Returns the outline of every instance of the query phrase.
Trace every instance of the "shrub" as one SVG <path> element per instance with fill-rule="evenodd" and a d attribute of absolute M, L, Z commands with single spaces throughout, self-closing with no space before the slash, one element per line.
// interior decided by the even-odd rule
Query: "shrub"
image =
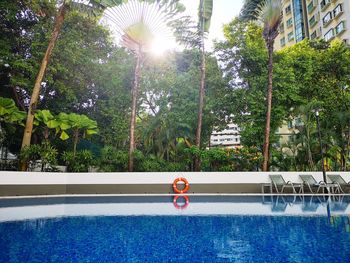
<path fill-rule="evenodd" d="M 89 167 L 93 164 L 93 156 L 90 150 L 83 150 L 82 151 L 78 151 L 74 156 L 74 152 L 64 152 L 62 158 L 63 156 L 63 160 L 67 166 L 67 171 L 70 172 L 88 172 Z"/>

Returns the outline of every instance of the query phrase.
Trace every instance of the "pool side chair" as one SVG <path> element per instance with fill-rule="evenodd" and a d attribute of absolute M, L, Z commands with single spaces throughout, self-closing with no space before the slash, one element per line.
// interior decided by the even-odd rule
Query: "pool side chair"
<path fill-rule="evenodd" d="M 302 185 L 298 183 L 293 183 L 290 181 L 286 182 L 282 176 L 283 175 L 269 175 L 270 179 L 271 179 L 272 185 L 275 189 L 278 194 L 283 193 L 286 188 L 292 188 L 294 194 L 300 193 L 300 191 L 302 187 Z M 295 187 L 299 187 L 299 192 L 296 191 Z"/>
<path fill-rule="evenodd" d="M 340 190 L 341 193 L 345 193 L 346 188 L 350 188 L 350 182 L 346 182 L 340 175 L 329 175 L 331 174 L 327 175 L 329 179 L 330 179 L 332 183 L 337 185 L 339 190 Z"/>
<path fill-rule="evenodd" d="M 316 212 L 318 208 L 321 203 L 321 202 L 317 197 L 317 199 L 315 202 L 314 199 L 315 196 L 310 196 L 312 197 L 304 198 L 302 206 L 302 211 L 312 212 Z"/>
<path fill-rule="evenodd" d="M 320 193 L 319 192 L 321 188 L 323 193 L 325 192 L 324 189 L 328 187 L 332 187 L 331 185 L 326 183 L 323 181 L 317 182 L 313 176 L 311 175 L 299 175 L 299 176 L 303 182 L 302 185 L 302 191 L 304 194 L 304 188 L 306 185 L 312 194 Z M 317 188 L 316 192 L 313 191 L 313 188 Z"/>

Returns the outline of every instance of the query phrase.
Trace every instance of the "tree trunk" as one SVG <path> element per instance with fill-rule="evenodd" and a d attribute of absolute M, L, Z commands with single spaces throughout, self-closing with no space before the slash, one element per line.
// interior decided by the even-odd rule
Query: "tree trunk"
<path fill-rule="evenodd" d="M 135 68 L 134 73 L 134 84 L 132 90 L 132 105 L 131 109 L 130 126 L 130 136 L 129 155 L 128 171 L 133 173 L 134 166 L 134 162 L 133 153 L 135 149 L 135 139 L 134 135 L 135 131 L 136 116 L 137 104 L 137 100 L 139 85 L 140 78 L 141 64 L 141 51 L 140 49 L 138 53 L 136 56 Z"/>
<path fill-rule="evenodd" d="M 33 127 L 34 116 L 40 92 L 41 86 L 42 81 L 48 64 L 54 47 L 58 38 L 62 25 L 64 21 L 65 14 L 67 7 L 65 1 L 60 8 L 57 15 L 55 19 L 55 23 L 51 38 L 44 56 L 40 66 L 40 68 L 36 78 L 31 98 L 28 110 L 27 118 L 22 143 L 22 150 L 25 146 L 29 146 L 31 142 L 32 131 Z"/>
<path fill-rule="evenodd" d="M 75 129 L 73 135 L 74 133 L 73 138 L 74 136 L 73 141 L 73 155 L 75 158 L 76 154 L 76 151 L 79 138 L 79 130 L 77 129 Z"/>
<path fill-rule="evenodd" d="M 310 138 L 310 133 L 309 124 L 306 127 L 307 144 L 308 159 L 308 163 L 310 170 L 310 171 L 314 171 L 314 165 L 312 153 L 311 149 Z M 309 116 L 308 118 L 308 123 L 311 123 L 309 121 Z"/>
<path fill-rule="evenodd" d="M 205 67 L 205 57 L 204 40 L 203 33 L 202 31 L 201 56 L 201 65 L 200 69 L 201 75 L 200 83 L 199 96 L 198 117 L 197 121 L 196 138 L 196 145 L 200 150 L 201 144 L 201 135 L 202 125 L 203 111 L 204 105 L 205 85 L 205 72 L 206 74 Z M 200 158 L 197 155 L 195 158 L 195 171 L 200 171 L 201 167 L 201 162 Z"/>
<path fill-rule="evenodd" d="M 346 161 L 349 159 L 350 155 L 350 127 L 348 131 L 347 146 L 346 157 Z M 345 166 L 345 172 L 348 168 L 347 163 Z"/>
<path fill-rule="evenodd" d="M 270 136 L 270 132 L 271 114 L 272 102 L 272 98 L 273 66 L 273 50 L 274 40 L 268 40 L 267 44 L 268 50 L 268 79 L 267 100 L 267 106 L 266 121 L 265 134 L 263 150 L 263 171 L 268 171 L 269 169 L 269 156 Z"/>

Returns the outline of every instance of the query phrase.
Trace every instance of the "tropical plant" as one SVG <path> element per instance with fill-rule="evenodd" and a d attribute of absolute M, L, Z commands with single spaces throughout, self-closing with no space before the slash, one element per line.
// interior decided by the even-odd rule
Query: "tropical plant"
<path fill-rule="evenodd" d="M 73 144 L 73 155 L 77 154 L 76 153 L 77 147 L 80 137 L 84 138 L 98 133 L 97 121 L 92 120 L 85 115 L 81 115 L 74 113 L 67 114 L 65 113 L 60 113 L 58 116 L 59 123 L 56 129 L 62 132 L 60 137 L 62 140 L 66 140 L 70 138 L 69 134 L 65 131 L 72 130 Z"/>
<path fill-rule="evenodd" d="M 13 100 L 8 98 L 0 97 L 0 145 L 5 138 L 4 130 L 3 132 L 2 127 L 2 123 L 10 123 L 21 124 L 25 117 L 25 112 L 18 110 Z"/>
<path fill-rule="evenodd" d="M 245 0 L 242 8 L 240 12 L 239 18 L 243 20 L 252 20 L 256 19 L 259 5 L 261 5 L 264 0 Z"/>
<path fill-rule="evenodd" d="M 41 171 L 50 171 L 54 168 L 52 167 L 57 164 L 57 158 L 58 152 L 56 148 L 55 148 L 47 142 L 43 142 L 42 144 L 35 144 L 28 146 L 27 146 L 22 149 L 21 148 L 20 157 L 21 161 L 25 168 L 29 167 L 30 170 L 34 169 L 37 164 L 37 161 L 40 160 L 41 166 Z"/>
<path fill-rule="evenodd" d="M 45 53 L 43 58 L 38 72 L 36 78 L 31 97 L 28 109 L 27 118 L 22 143 L 22 148 L 30 145 L 33 127 L 34 120 L 34 116 L 36 111 L 41 88 L 43 80 L 51 55 L 61 31 L 61 29 L 65 19 L 66 13 L 69 9 L 78 9 L 83 11 L 87 14 L 96 14 L 96 11 L 99 12 L 103 9 L 113 4 L 118 4 L 122 1 L 114 0 L 90 0 L 86 1 L 70 0 L 59 1 L 59 8 L 57 14 L 55 18 L 54 27 Z"/>
<path fill-rule="evenodd" d="M 209 32 L 209 29 L 211 20 L 213 5 L 213 0 L 200 0 L 199 11 L 199 16 L 198 18 L 199 22 L 200 40 L 201 60 L 200 73 L 201 71 L 200 84 L 199 92 L 198 115 L 196 135 L 196 145 L 199 149 L 201 146 L 202 121 L 203 117 L 204 97 L 205 93 L 205 77 L 206 73 L 205 60 L 205 54 L 204 35 Z M 200 159 L 195 158 L 195 170 L 198 171 L 200 170 Z"/>
<path fill-rule="evenodd" d="M 34 125 L 38 126 L 40 125 L 42 126 L 44 139 L 47 143 L 48 142 L 50 133 L 50 129 L 56 129 L 59 125 L 58 121 L 55 118 L 51 113 L 49 110 L 37 110 L 35 114 L 35 116 Z"/>
<path fill-rule="evenodd" d="M 101 151 L 101 156 L 99 160 L 98 167 L 99 165 L 99 170 L 106 172 L 122 172 L 127 171 L 128 153 L 125 151 L 118 150 L 111 146 L 105 146 Z"/>
<path fill-rule="evenodd" d="M 1 122 L 10 123 L 21 123 L 25 117 L 25 113 L 17 108 L 14 101 L 13 100 L 8 98 L 0 97 L 0 120 Z"/>
<path fill-rule="evenodd" d="M 88 172 L 89 167 L 94 163 L 94 161 L 93 154 L 88 150 L 81 150 L 83 151 L 73 152 L 64 152 L 62 156 L 63 161 L 64 161 L 67 166 L 67 171 L 70 172 Z"/>
<path fill-rule="evenodd" d="M 263 171 L 268 171 L 269 160 L 270 136 L 271 114 L 272 103 L 273 71 L 273 58 L 274 42 L 279 32 L 278 29 L 280 24 L 282 20 L 282 16 L 281 14 L 283 10 L 281 0 L 267 0 L 262 3 L 259 10 L 258 17 L 263 25 L 263 37 L 265 41 L 268 52 L 268 77 L 267 100 L 266 123 L 265 132 L 265 136 L 263 150 L 263 154 L 264 158 L 263 163 Z"/>
<path fill-rule="evenodd" d="M 164 1 L 142 1 L 132 0 L 117 7 L 107 8 L 104 14 L 104 18 L 111 28 L 121 39 L 120 44 L 127 48 L 133 53 L 135 57 L 134 80 L 132 90 L 131 110 L 130 121 L 129 148 L 129 158 L 128 171 L 132 172 L 134 168 L 133 159 L 133 153 L 136 148 L 135 141 L 135 128 L 137 109 L 137 104 L 139 89 L 142 65 L 145 59 L 145 55 L 148 51 L 156 32 L 160 30 L 167 30 L 166 24 L 174 18 L 174 17 L 181 8 L 178 0 Z M 124 17 L 128 19 L 119 19 L 119 17 Z"/>

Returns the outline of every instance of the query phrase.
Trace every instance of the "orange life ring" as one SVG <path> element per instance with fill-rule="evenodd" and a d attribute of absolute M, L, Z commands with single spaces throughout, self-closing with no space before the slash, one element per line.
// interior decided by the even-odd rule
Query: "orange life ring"
<path fill-rule="evenodd" d="M 189 184 L 187 180 L 187 179 L 180 177 L 181 178 L 176 178 L 173 183 L 173 188 L 174 192 L 179 193 L 186 193 L 189 189 Z M 185 188 L 183 190 L 179 190 L 177 187 L 177 183 L 180 181 L 181 181 L 185 183 Z"/>
<path fill-rule="evenodd" d="M 174 205 L 176 209 L 182 209 L 180 210 L 186 209 L 189 204 L 189 200 L 188 196 L 184 196 L 178 195 L 174 197 L 173 201 L 173 205 Z M 177 200 L 180 198 L 184 198 L 185 203 L 183 205 L 179 205 L 177 202 Z"/>

